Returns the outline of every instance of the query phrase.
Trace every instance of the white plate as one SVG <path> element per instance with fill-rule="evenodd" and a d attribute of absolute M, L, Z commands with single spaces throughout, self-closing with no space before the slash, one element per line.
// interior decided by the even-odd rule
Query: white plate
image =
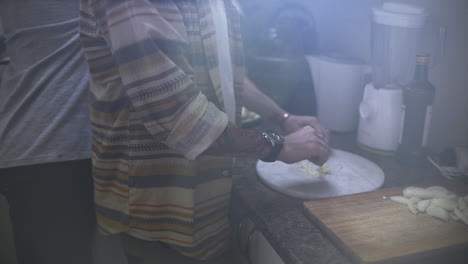
<path fill-rule="evenodd" d="M 296 164 L 286 164 L 279 161 L 270 163 L 258 161 L 256 167 L 258 176 L 261 181 L 272 189 L 287 195 L 305 200 L 320 199 L 370 191 L 378 189 L 383 185 L 385 176 L 381 168 L 374 163 L 360 156 L 344 151 L 333 149 L 330 157 L 325 165 L 330 169 L 329 175 L 320 176 L 318 172 L 315 176 L 308 175 L 305 170 Z M 308 161 L 301 161 L 307 166 L 319 168 Z"/>

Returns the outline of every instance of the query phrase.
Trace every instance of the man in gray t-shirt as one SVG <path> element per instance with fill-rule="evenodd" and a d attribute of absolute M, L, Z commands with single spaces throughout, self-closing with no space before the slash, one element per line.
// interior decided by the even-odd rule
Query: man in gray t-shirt
<path fill-rule="evenodd" d="M 3 26 L 6 48 L 6 55 L 10 60 L 1 77 L 0 92 L 0 193 L 6 197 L 9 203 L 17 253 L 19 263 L 91 263 L 91 238 L 94 228 L 94 216 L 90 157 L 91 147 L 89 117 L 88 69 L 80 45 L 78 31 L 79 1 L 71 0 L 64 1 L 48 0 L 37 1 L 17 0 L 0 0 L 0 18 Z"/>

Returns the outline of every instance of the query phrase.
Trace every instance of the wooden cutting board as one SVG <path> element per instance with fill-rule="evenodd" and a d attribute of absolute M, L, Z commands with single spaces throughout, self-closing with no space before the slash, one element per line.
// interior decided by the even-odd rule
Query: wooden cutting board
<path fill-rule="evenodd" d="M 419 263 L 416 259 L 429 256 L 463 249 L 468 253 L 468 226 L 460 222 L 444 222 L 424 214 L 414 215 L 410 213 L 406 206 L 383 198 L 395 195 L 402 195 L 403 188 L 397 188 L 385 189 L 364 193 L 313 201 L 304 202 L 305 214 L 322 229 L 331 239 L 340 248 L 357 263 L 405 263 L 410 259 L 410 263 Z M 457 190 L 449 189 L 460 195 L 466 195 L 468 192 L 463 186 L 463 190 Z"/>

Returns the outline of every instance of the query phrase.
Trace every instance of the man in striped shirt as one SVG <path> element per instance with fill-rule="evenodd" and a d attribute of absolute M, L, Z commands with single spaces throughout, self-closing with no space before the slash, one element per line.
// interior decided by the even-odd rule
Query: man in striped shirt
<path fill-rule="evenodd" d="M 196 259 L 204 260 L 218 256 L 228 247 L 229 230 L 228 211 L 230 198 L 233 157 L 242 155 L 272 161 L 277 160 L 292 163 L 307 159 L 322 165 L 329 156 L 328 131 L 313 117 L 289 115 L 245 78 L 237 3 L 231 0 L 164 0 L 160 1 L 138 0 L 81 0 L 81 40 L 90 69 L 92 98 L 91 113 L 93 136 L 93 172 L 97 218 L 101 230 L 110 234 L 124 233 L 124 245 L 127 255 L 131 255 L 127 241 L 134 240 L 163 243 L 183 255 Z M 273 133 L 238 128 L 241 104 L 282 126 L 288 135 L 283 138 Z"/>

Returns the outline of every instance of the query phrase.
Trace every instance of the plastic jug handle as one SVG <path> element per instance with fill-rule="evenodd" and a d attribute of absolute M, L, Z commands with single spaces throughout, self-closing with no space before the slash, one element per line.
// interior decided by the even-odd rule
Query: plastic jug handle
<path fill-rule="evenodd" d="M 372 110 L 369 104 L 368 104 L 364 102 L 359 105 L 359 113 L 362 119 L 367 120 L 371 118 L 372 114 Z"/>

